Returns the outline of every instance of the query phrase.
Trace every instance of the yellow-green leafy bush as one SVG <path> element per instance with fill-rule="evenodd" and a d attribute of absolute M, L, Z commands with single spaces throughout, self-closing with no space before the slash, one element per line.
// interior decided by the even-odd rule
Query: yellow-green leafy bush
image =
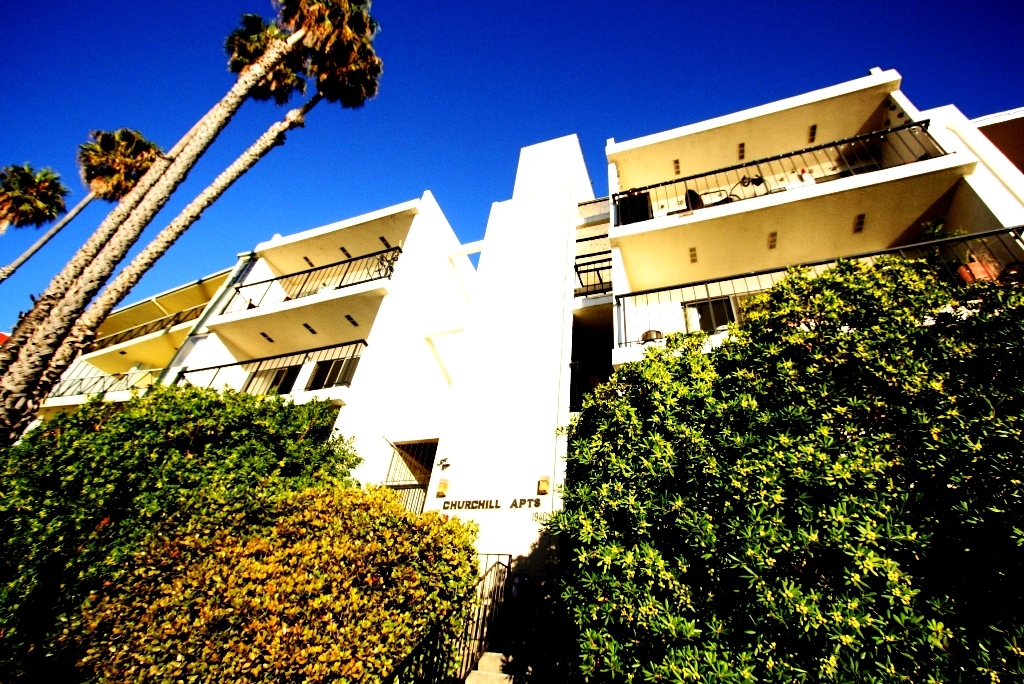
<path fill-rule="evenodd" d="M 650 349 L 642 362 L 623 366 L 585 401 L 580 419 L 571 427 L 564 512 L 553 522 L 572 558 L 563 591 L 580 631 L 581 671 L 590 682 L 1024 682 L 1024 290 L 987 282 L 960 289 L 936 278 L 926 264 L 883 258 L 874 267 L 843 262 L 817 279 L 796 272 L 754 302 L 744 322 L 720 348 L 702 354 L 703 337 L 675 338 L 666 349 Z"/>
<path fill-rule="evenodd" d="M 21 443 L 0 453 L 0 681 L 72 681 L 77 654 L 55 647 L 54 639 L 90 593 L 121 580 L 132 555 L 156 536 L 244 534 L 273 522 L 278 499 L 295 491 L 342 482 L 358 459 L 345 441 L 331 436 L 337 409 L 320 401 L 298 406 L 278 397 L 263 398 L 183 387 L 158 389 L 120 405 L 94 401 L 69 414 L 58 416 L 28 434 Z"/>
<path fill-rule="evenodd" d="M 84 608 L 83 623 L 73 630 L 90 645 L 83 664 L 95 669 L 103 682 L 218 682 L 247 683 L 377 681 L 396 666 L 437 617 L 450 611 L 474 584 L 476 576 L 472 529 L 433 512 L 418 516 L 407 512 L 387 489 L 320 488 L 293 495 L 281 504 L 275 526 L 245 539 L 224 532 L 211 539 L 192 535 L 153 544 L 135 559 L 132 577 L 122 591 L 97 600 Z"/>

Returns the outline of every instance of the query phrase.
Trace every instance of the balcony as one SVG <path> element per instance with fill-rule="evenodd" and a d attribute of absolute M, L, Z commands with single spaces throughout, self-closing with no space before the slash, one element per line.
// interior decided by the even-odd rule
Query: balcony
<path fill-rule="evenodd" d="M 86 348 L 85 353 L 95 352 L 118 344 L 150 334 L 163 331 L 182 323 L 198 319 L 208 304 L 204 303 L 144 324 L 133 327 L 98 339 Z"/>
<path fill-rule="evenodd" d="M 149 369 L 135 370 L 123 373 L 111 374 L 96 372 L 91 372 L 75 377 L 64 378 L 55 385 L 48 395 L 48 399 L 55 399 L 136 390 L 144 390 L 150 388 L 158 379 L 163 369 Z"/>
<path fill-rule="evenodd" d="M 712 333 L 724 331 L 729 323 L 742 321 L 741 303 L 749 297 L 772 287 L 786 275 L 787 269 L 774 269 L 707 281 L 616 296 L 618 319 L 617 346 L 621 348 L 658 342 L 668 334 L 702 331 Z M 1024 244 L 1018 227 L 920 243 L 846 257 L 870 263 L 883 254 L 911 258 L 924 258 L 934 263 L 943 277 L 951 282 L 966 283 L 978 280 L 995 280 L 1005 284 L 1024 285 Z M 798 264 L 818 275 L 834 265 L 835 260 Z M 618 357 L 616 365 L 628 359 Z"/>
<path fill-rule="evenodd" d="M 274 393 L 284 395 L 350 386 L 363 349 L 367 344 L 361 340 L 357 342 L 309 350 L 297 353 L 285 354 L 214 366 L 180 371 L 174 383 L 221 390 L 226 388 L 253 395 L 264 395 Z"/>
<path fill-rule="evenodd" d="M 584 297 L 600 295 L 611 291 L 611 268 L 612 260 L 608 233 L 604 233 L 577 239 L 575 263 L 576 284 L 574 293 L 574 297 Z"/>
<path fill-rule="evenodd" d="M 221 313 L 228 314 L 255 309 L 298 299 L 391 277 L 401 251 L 401 247 L 394 247 L 379 252 L 310 269 L 289 275 L 235 286 L 235 292 Z"/>
<path fill-rule="evenodd" d="M 945 152 L 928 133 L 928 121 L 922 121 L 849 138 L 772 157 L 764 158 L 709 172 L 616 193 L 613 197 L 616 226 L 623 226 L 665 216 L 690 215 L 703 209 L 768 195 L 944 156 Z"/>

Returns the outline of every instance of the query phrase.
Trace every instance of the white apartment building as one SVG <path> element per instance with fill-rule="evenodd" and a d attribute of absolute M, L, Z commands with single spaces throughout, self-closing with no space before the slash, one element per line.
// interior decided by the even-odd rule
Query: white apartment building
<path fill-rule="evenodd" d="M 901 91 L 899 73 L 872 69 L 868 76 L 785 100 L 606 147 L 610 197 L 595 199 L 577 137 L 573 135 L 523 148 L 510 199 L 493 204 L 483 241 L 461 246 L 429 191 L 416 200 L 327 226 L 261 243 L 231 270 L 180 289 L 202 291 L 201 315 L 169 325 L 178 308 L 149 320 L 129 306 L 113 315 L 101 333 L 123 338 L 82 357 L 61 385 L 82 377 L 115 378 L 54 393 L 43 412 L 61 410 L 88 392 L 105 391 L 114 399 L 154 381 L 288 395 L 298 402 L 320 397 L 338 405 L 337 431 L 352 438 L 363 461 L 355 477 L 394 488 L 412 510 L 438 510 L 479 523 L 478 552 L 525 556 L 536 546 L 543 521 L 558 507 L 566 446 L 563 432 L 583 393 L 672 333 L 703 330 L 721 338 L 730 322 L 741 320 L 743 299 L 776 283 L 793 264 L 822 270 L 838 257 L 870 259 L 883 252 L 932 257 L 948 279 L 1024 283 L 1024 243 L 1015 227 L 1024 224 L 1024 176 L 1021 172 L 1022 110 L 970 121 L 952 105 L 920 112 Z M 164 356 L 142 356 L 159 339 Z M 115 379 L 148 372 L 139 384 Z M 478 252 L 476 270 L 467 255 Z"/>

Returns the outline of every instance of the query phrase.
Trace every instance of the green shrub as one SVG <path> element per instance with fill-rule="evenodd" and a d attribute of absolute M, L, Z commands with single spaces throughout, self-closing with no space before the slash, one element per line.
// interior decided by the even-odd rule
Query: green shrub
<path fill-rule="evenodd" d="M 27 680 L 58 679 L 68 674 L 54 674 L 73 653 L 62 659 L 51 641 L 90 593 L 123 578 L 129 558 L 154 536 L 240 534 L 271 522 L 280 496 L 312 486 L 340 482 L 358 460 L 345 441 L 330 437 L 337 410 L 322 402 L 297 406 L 276 397 L 262 398 L 190 388 L 161 388 L 121 405 L 94 401 L 69 414 L 58 416 L 27 435 L 23 442 L 0 454 L 0 682 L 22 676 Z"/>
<path fill-rule="evenodd" d="M 470 527 L 432 512 L 419 516 L 406 512 L 390 489 L 321 488 L 294 495 L 282 504 L 274 528 L 246 539 L 222 532 L 213 540 L 192 535 L 149 546 L 135 561 L 132 578 L 123 591 L 85 606 L 82 623 L 73 630 L 90 645 L 83 664 L 95 668 L 101 682 L 167 682 L 186 681 L 247 683 L 378 681 L 398 664 L 439 613 L 447 612 L 476 582 L 474 535 Z M 181 556 L 194 559 L 182 566 Z"/>
<path fill-rule="evenodd" d="M 675 338 L 666 349 L 650 349 L 642 362 L 622 367 L 585 402 L 580 418 L 571 426 L 565 509 L 552 523 L 573 558 L 563 592 L 581 629 L 581 670 L 588 681 L 931 682 L 1021 681 L 1024 676 L 1024 455 L 1021 442 L 1024 376 L 1024 293 L 988 283 L 957 290 L 935 279 L 925 265 L 886 258 L 873 267 L 845 262 L 816 279 L 796 272 L 751 304 L 746 321 L 723 346 L 703 355 L 701 337 Z"/>

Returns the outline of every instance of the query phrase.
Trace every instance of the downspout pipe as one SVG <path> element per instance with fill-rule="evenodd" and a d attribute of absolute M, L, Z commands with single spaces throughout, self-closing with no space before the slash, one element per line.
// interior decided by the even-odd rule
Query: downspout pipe
<path fill-rule="evenodd" d="M 246 276 L 251 265 L 257 258 L 255 252 L 243 252 L 238 255 L 239 260 L 228 277 L 211 300 L 203 312 L 196 320 L 182 344 L 177 351 L 171 361 L 161 372 L 153 385 L 163 385 L 170 369 L 179 365 L 182 360 L 182 352 L 189 340 L 206 325 L 207 321 L 215 315 L 221 309 L 225 299 L 236 284 Z"/>

